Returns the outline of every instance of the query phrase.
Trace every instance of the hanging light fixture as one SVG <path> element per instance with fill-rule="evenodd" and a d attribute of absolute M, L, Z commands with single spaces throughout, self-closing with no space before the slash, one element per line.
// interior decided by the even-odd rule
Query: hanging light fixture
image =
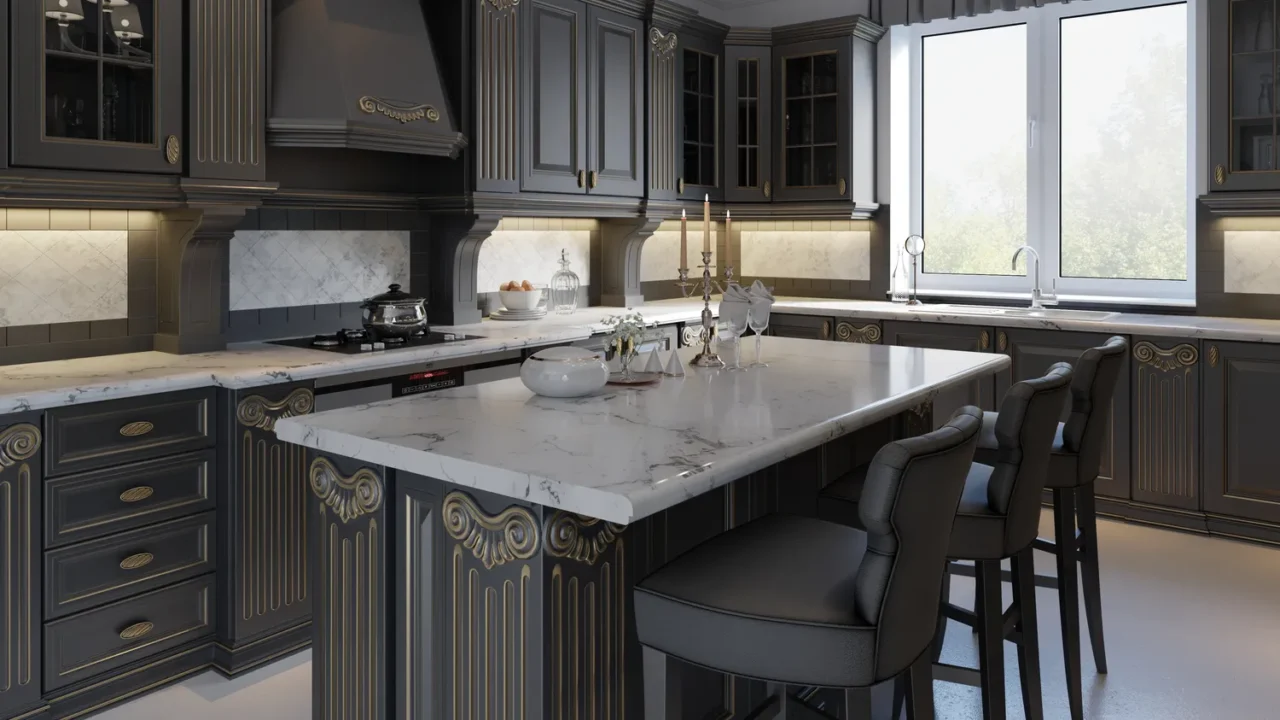
<path fill-rule="evenodd" d="M 58 25 L 60 42 L 59 51 L 86 54 L 92 54 L 80 48 L 71 38 L 69 32 L 70 23 L 82 21 L 85 17 L 83 5 L 81 0 L 44 0 L 45 17 L 55 21 Z"/>

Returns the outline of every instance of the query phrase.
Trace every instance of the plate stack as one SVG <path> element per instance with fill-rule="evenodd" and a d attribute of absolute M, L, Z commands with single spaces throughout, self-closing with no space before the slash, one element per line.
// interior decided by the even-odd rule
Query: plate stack
<path fill-rule="evenodd" d="M 523 321 L 536 320 L 545 317 L 547 313 L 546 307 L 529 310 L 514 310 L 503 308 L 492 311 L 489 317 L 491 320 L 506 321 Z"/>

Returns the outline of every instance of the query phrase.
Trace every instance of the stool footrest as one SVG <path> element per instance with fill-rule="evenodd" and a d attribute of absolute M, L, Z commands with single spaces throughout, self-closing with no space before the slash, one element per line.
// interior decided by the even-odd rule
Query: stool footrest
<path fill-rule="evenodd" d="M 945 663 L 934 663 L 933 668 L 933 676 L 935 680 L 977 687 L 981 687 L 981 672 L 977 669 Z"/>

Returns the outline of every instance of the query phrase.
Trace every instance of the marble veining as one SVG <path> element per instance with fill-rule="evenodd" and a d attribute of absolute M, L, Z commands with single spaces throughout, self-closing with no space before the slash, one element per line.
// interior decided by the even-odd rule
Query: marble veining
<path fill-rule="evenodd" d="M 1223 288 L 1226 293 L 1261 294 L 1280 294 L 1280 231 L 1224 231 L 1223 236 L 1224 247 Z"/>
<path fill-rule="evenodd" d="M 582 287 L 590 285 L 590 254 L 591 230 L 499 230 L 494 232 L 482 243 L 477 261 L 477 292 L 497 292 L 504 282 L 529 280 L 534 285 L 548 285 L 554 273 L 560 269 L 561 249 L 565 250 L 572 271 L 577 274 Z"/>
<path fill-rule="evenodd" d="M 237 231 L 231 241 L 229 282 L 230 310 L 240 310 L 356 302 L 385 291 L 392 282 L 408 287 L 409 269 L 409 233 L 402 231 Z"/>
<path fill-rule="evenodd" d="M 745 231 L 741 232 L 741 271 L 748 276 L 788 278 L 868 281 L 870 277 L 870 230 L 818 231 Z"/>
<path fill-rule="evenodd" d="M 644 242 L 642 249 L 640 278 L 642 282 L 668 280 L 677 281 L 679 276 L 680 259 L 680 231 L 678 222 L 666 222 Z M 688 265 L 691 269 L 690 276 L 701 276 L 702 221 L 688 223 Z M 717 263 L 717 249 L 719 240 L 718 223 L 713 223 L 711 235 L 712 253 L 712 274 L 718 274 Z"/>
<path fill-rule="evenodd" d="M 763 344 L 770 367 L 742 373 L 700 369 L 645 389 L 607 387 L 589 397 L 565 400 L 534 396 L 517 378 L 282 420 L 275 427 L 280 438 L 328 453 L 358 459 L 613 522 L 630 523 L 921 403 L 941 390 L 1005 368 L 1010 362 L 1004 355 L 852 344 L 770 337 Z M 679 352 L 687 363 L 698 350 L 686 347 Z"/>
<path fill-rule="evenodd" d="M 119 319 L 128 317 L 128 231 L 66 230 L 42 230 L 38 231 L 0 231 L 0 327 L 24 325 Z"/>

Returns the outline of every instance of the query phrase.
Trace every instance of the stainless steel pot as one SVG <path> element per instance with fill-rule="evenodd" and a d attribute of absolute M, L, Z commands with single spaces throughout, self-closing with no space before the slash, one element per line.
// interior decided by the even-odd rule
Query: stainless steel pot
<path fill-rule="evenodd" d="M 400 290 L 401 285 L 391 284 L 388 292 L 369 298 L 362 305 L 362 326 L 377 338 L 403 338 L 429 329 L 425 299 L 412 296 Z"/>

